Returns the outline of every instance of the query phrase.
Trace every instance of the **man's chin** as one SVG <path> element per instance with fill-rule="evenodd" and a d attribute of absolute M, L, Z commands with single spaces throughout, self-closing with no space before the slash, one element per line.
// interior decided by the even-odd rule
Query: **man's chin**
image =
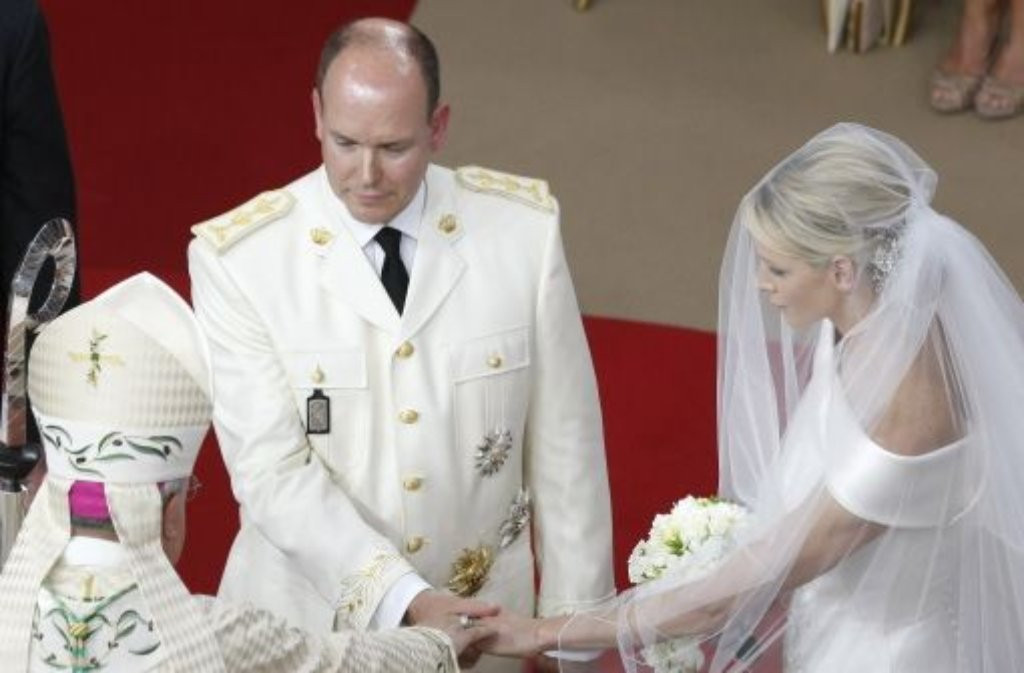
<path fill-rule="evenodd" d="M 345 204 L 349 212 L 355 219 L 361 222 L 369 224 L 383 224 L 388 222 L 397 214 L 394 209 L 385 204 L 375 205 L 368 205 L 355 202 L 350 202 Z"/>

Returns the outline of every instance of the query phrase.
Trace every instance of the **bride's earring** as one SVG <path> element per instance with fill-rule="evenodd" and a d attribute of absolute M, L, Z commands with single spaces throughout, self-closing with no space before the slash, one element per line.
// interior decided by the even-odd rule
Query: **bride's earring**
<path fill-rule="evenodd" d="M 853 262 L 849 257 L 843 256 L 837 256 L 832 259 L 830 263 L 830 272 L 834 283 L 837 289 L 844 293 L 850 293 L 856 288 L 856 270 Z"/>

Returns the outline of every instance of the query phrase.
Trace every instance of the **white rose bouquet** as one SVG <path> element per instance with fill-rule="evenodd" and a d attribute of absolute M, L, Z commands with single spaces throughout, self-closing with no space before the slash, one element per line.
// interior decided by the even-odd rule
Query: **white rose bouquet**
<path fill-rule="evenodd" d="M 628 561 L 629 578 L 635 585 L 668 575 L 680 581 L 694 580 L 712 571 L 733 547 L 738 533 L 748 522 L 748 512 L 742 506 L 715 498 L 696 498 L 688 496 L 675 504 L 669 513 L 656 515 L 648 537 L 637 544 Z M 704 665 L 704 656 L 696 637 L 683 637 L 657 643 L 642 650 L 644 659 L 658 673 L 691 673 L 699 670 Z"/>

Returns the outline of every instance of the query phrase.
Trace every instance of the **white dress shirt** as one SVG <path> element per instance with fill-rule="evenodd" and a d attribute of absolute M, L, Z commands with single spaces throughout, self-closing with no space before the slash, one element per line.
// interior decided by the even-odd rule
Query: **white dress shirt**
<path fill-rule="evenodd" d="M 389 222 L 385 224 L 377 224 L 361 222 L 349 214 L 346 208 L 342 208 L 345 216 L 341 219 L 380 277 L 382 271 L 385 255 L 384 250 L 374 238 L 384 226 L 389 226 L 401 232 L 400 253 L 404 265 L 411 278 L 420 225 L 426 200 L 426 184 L 422 183 L 416 194 L 406 207 Z"/>

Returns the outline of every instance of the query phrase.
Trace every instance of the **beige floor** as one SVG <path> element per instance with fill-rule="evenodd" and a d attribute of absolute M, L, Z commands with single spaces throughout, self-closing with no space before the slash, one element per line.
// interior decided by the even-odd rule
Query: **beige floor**
<path fill-rule="evenodd" d="M 931 113 L 925 99 L 927 76 L 955 28 L 959 1 L 916 1 L 914 31 L 908 46 L 861 55 L 825 53 L 818 0 L 596 0 L 588 14 L 574 13 L 568 0 L 420 0 L 414 21 L 436 39 L 443 61 L 444 96 L 454 104 L 450 141 L 442 160 L 451 165 L 474 163 L 548 179 L 562 203 L 566 243 L 584 310 L 592 314 L 713 329 L 718 266 L 735 205 L 748 188 L 775 162 L 819 130 L 839 120 L 859 121 L 891 131 L 911 143 L 940 172 L 937 206 L 979 234 L 1020 290 L 1024 286 L 1024 118 L 990 124 L 968 115 L 944 117 Z"/>

